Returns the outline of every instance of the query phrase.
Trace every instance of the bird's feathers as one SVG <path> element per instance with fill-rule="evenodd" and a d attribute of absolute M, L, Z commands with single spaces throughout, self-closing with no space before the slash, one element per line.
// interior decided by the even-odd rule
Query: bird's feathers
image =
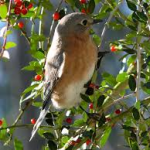
<path fill-rule="evenodd" d="M 44 119 L 46 115 L 49 110 L 49 107 L 51 103 L 51 95 L 54 88 L 59 78 L 60 72 L 62 68 L 62 65 L 64 60 L 63 56 L 63 51 L 61 51 L 61 52 L 55 55 L 52 56 L 55 57 L 49 60 L 51 61 L 46 62 L 45 68 L 46 70 L 47 78 L 45 78 L 44 93 L 44 101 L 43 106 L 40 113 L 39 117 L 36 122 L 36 123 L 33 128 L 30 140 L 31 141 L 37 131 Z"/>

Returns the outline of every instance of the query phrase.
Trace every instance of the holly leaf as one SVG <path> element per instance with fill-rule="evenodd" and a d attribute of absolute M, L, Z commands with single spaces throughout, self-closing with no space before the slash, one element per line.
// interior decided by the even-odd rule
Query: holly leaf
<path fill-rule="evenodd" d="M 116 81 L 119 82 L 123 82 L 127 80 L 128 76 L 129 75 L 125 72 L 118 74 L 116 78 Z"/>
<path fill-rule="evenodd" d="M 16 47 L 16 43 L 12 42 L 7 42 L 5 46 L 5 49 L 9 49 L 15 47 Z"/>
<path fill-rule="evenodd" d="M 111 132 L 111 127 L 110 127 L 106 129 L 103 134 L 100 140 L 100 144 L 101 148 L 104 147 L 104 146 L 106 143 L 108 139 Z"/>
<path fill-rule="evenodd" d="M 15 138 L 14 142 L 14 146 L 15 150 L 23 150 L 23 145 L 21 141 L 16 138 Z"/>
<path fill-rule="evenodd" d="M 7 8 L 6 4 L 0 4 L 0 17 L 3 19 L 5 19 L 7 15 Z"/>
<path fill-rule="evenodd" d="M 130 91 L 135 91 L 136 85 L 136 81 L 134 76 L 132 75 L 130 75 L 129 78 L 128 82 L 129 86 L 129 88 L 132 90 Z"/>
<path fill-rule="evenodd" d="M 136 5 L 132 2 L 130 0 L 126 0 L 127 2 L 128 7 L 133 11 L 136 11 L 137 9 Z"/>

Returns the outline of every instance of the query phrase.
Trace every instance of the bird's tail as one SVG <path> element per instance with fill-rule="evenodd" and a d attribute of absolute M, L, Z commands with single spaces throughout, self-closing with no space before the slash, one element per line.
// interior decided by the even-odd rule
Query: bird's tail
<path fill-rule="evenodd" d="M 41 110 L 39 117 L 34 126 L 32 131 L 30 140 L 28 141 L 31 141 L 35 135 L 37 131 L 44 119 L 46 115 L 49 110 L 49 105 L 46 105 L 44 109 Z"/>

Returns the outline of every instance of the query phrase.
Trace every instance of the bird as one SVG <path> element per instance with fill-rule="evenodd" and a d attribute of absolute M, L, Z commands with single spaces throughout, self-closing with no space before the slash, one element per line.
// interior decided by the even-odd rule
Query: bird
<path fill-rule="evenodd" d="M 97 19 L 93 19 L 86 14 L 78 12 L 74 12 L 66 15 L 59 21 L 55 29 L 53 38 L 52 43 L 47 55 L 46 59 L 45 68 L 45 72 L 43 92 L 43 105 L 39 117 L 36 122 L 33 128 L 31 135 L 30 141 L 31 141 L 44 119 L 49 110 L 51 103 L 55 108 L 59 110 L 64 109 L 68 109 L 78 105 L 82 101 L 80 94 L 85 93 L 87 88 L 87 84 L 91 79 L 94 72 L 97 61 L 98 54 L 98 50 L 96 45 L 90 35 L 90 29 L 92 25 L 101 21 Z"/>

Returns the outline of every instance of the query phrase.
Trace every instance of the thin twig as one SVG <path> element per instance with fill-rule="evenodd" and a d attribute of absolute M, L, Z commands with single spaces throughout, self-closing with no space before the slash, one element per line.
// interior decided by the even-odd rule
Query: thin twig
<path fill-rule="evenodd" d="M 136 88 L 136 104 L 139 100 L 140 102 L 140 81 L 141 67 L 141 46 L 140 48 L 141 37 L 138 37 L 138 35 L 136 40 L 137 52 L 137 73 Z M 140 146 L 141 144 L 139 136 L 140 131 L 139 126 L 140 121 L 141 120 L 137 121 L 137 127 L 136 136 L 139 149 L 140 150 L 141 150 L 141 146 Z M 138 0 L 138 9 L 141 13 L 142 10 L 140 6 L 141 2 L 142 1 Z M 139 34 L 141 30 L 141 24 L 139 21 L 138 26 L 138 30 L 137 34 Z"/>
<path fill-rule="evenodd" d="M 115 13 L 118 9 L 124 0 L 120 0 L 120 2 L 118 2 L 118 4 L 111 13 L 107 21 L 104 26 L 103 30 L 102 31 L 101 37 L 101 41 L 98 47 L 100 50 L 101 48 L 101 46 L 103 42 L 104 38 L 108 25 L 112 19 Z"/>
<path fill-rule="evenodd" d="M 42 16 L 39 22 L 39 35 L 42 35 L 43 23 L 43 19 L 44 7 L 42 5 L 40 15 Z M 44 44 L 43 41 L 40 41 L 39 44 L 39 48 L 42 48 L 42 50 L 44 45 L 42 44 Z"/>
<path fill-rule="evenodd" d="M 30 45 L 30 41 L 29 37 L 28 37 L 26 32 L 22 29 L 20 29 L 22 34 L 26 39 L 29 45 Z"/>
<path fill-rule="evenodd" d="M 9 3 L 8 11 L 7 16 L 7 21 L 6 30 L 5 32 L 6 34 L 9 28 L 9 17 L 11 13 L 11 10 L 12 0 L 10 0 Z M 0 53 L 0 58 L 3 57 L 3 53 L 4 53 L 7 40 L 7 34 L 4 38 L 2 49 Z"/>
<path fill-rule="evenodd" d="M 55 28 L 57 24 L 57 23 L 58 22 L 53 20 L 51 26 L 50 27 L 49 36 L 47 40 L 47 50 L 50 46 L 51 40 L 52 40 Z M 60 1 L 57 8 L 56 8 L 55 12 L 58 12 L 59 11 L 61 6 L 63 2 L 63 0 L 60 0 Z"/>
<path fill-rule="evenodd" d="M 17 124 L 20 120 L 25 112 L 29 107 L 32 103 L 33 101 L 33 99 L 29 101 L 23 109 L 21 109 L 19 115 L 18 114 L 17 118 L 12 125 L 12 126 L 16 126 Z M 7 140 L 5 144 L 7 145 L 11 140 L 12 139 L 13 133 L 12 133 L 9 138 L 8 141 Z M 7 126 L 7 128 L 8 128 L 8 127 Z"/>
<path fill-rule="evenodd" d="M 135 93 L 131 93 L 131 94 L 121 97 L 115 100 L 110 102 L 109 104 L 104 107 L 103 108 L 101 111 L 98 112 L 101 113 L 108 110 L 108 108 L 109 108 L 113 105 L 123 100 L 133 96 L 135 95 Z"/>
<path fill-rule="evenodd" d="M 35 125 L 33 124 L 20 124 L 18 125 L 13 125 L 5 127 L 0 128 L 0 131 L 3 130 L 11 129 L 16 128 L 20 128 L 25 127 L 29 128 L 27 127 L 33 127 Z M 57 129 L 59 128 L 55 128 L 54 126 L 51 126 L 41 125 L 40 128 L 48 128 Z"/>

